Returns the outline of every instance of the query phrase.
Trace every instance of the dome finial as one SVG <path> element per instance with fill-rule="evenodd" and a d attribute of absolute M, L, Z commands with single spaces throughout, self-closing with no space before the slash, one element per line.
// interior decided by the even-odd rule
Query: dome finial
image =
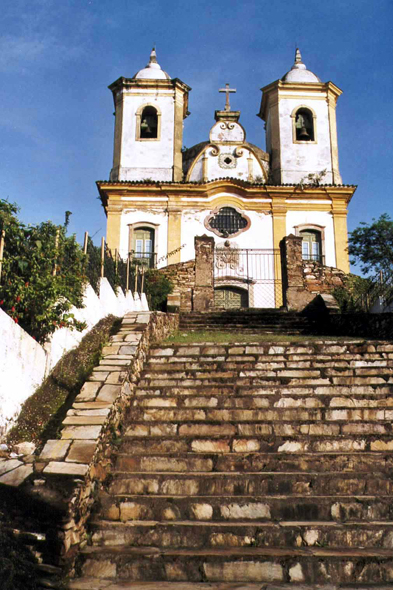
<path fill-rule="evenodd" d="M 149 64 L 152 63 L 158 63 L 157 61 L 156 50 L 154 45 L 153 47 L 150 55 Z"/>
<path fill-rule="evenodd" d="M 295 64 L 298 64 L 302 63 L 302 57 L 299 48 L 296 48 L 295 57 Z"/>

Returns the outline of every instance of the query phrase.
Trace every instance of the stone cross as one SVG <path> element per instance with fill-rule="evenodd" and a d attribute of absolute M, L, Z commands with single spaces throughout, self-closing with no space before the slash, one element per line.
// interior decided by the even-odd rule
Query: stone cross
<path fill-rule="evenodd" d="M 236 89 L 230 89 L 229 85 L 227 82 L 225 88 L 221 89 L 219 89 L 219 92 L 225 92 L 226 94 L 226 98 L 225 111 L 230 111 L 229 93 L 235 93 L 236 91 Z"/>

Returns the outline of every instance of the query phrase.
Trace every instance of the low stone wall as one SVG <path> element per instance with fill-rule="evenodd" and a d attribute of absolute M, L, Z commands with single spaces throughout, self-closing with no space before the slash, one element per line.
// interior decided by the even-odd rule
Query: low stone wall
<path fill-rule="evenodd" d="M 344 286 L 345 277 L 347 276 L 345 272 L 337 268 L 325 266 L 318 262 L 314 261 L 303 261 L 303 272 L 304 288 L 312 293 L 329 293 L 336 288 Z"/>
<path fill-rule="evenodd" d="M 172 311 L 179 310 L 187 312 L 192 310 L 192 306 L 193 292 L 195 284 L 195 260 L 190 260 L 190 261 L 168 265 L 169 266 L 159 269 L 159 272 L 167 277 L 173 283 L 174 287 L 172 294 L 168 298 L 168 311 Z"/>
<path fill-rule="evenodd" d="M 178 315 L 155 312 L 126 313 L 118 334 L 112 337 L 108 346 L 103 349 L 103 358 L 77 396 L 64 421 L 60 439 L 49 440 L 35 463 L 11 459 L 2 463 L 0 483 L 10 486 L 20 486 L 35 504 L 39 502 L 48 509 L 42 510 L 43 520 L 47 514 L 56 514 L 56 519 L 50 523 L 53 539 L 53 553 L 58 546 L 58 564 L 72 570 L 74 560 L 81 545 L 87 542 L 85 528 L 99 486 L 110 473 L 112 445 L 121 434 L 121 425 L 124 413 L 129 404 L 147 356 L 151 343 L 162 339 L 178 327 Z M 53 535 L 54 528 L 58 533 Z"/>

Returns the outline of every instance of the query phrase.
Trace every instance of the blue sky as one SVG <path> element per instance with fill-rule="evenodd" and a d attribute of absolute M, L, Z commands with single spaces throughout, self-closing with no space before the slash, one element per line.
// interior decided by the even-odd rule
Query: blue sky
<path fill-rule="evenodd" d="M 296 44 L 300 47 L 305 64 L 324 81 L 331 80 L 343 90 L 337 110 L 340 168 L 344 183 L 360 185 L 349 208 L 349 230 L 385 212 L 393 214 L 393 113 L 392 105 L 393 85 L 392 51 L 393 39 L 393 2 L 389 0 L 273 0 L 196 0 L 192 3 L 175 0 L 1 0 L 0 73 L 0 96 L 2 107 L 0 117 L 0 196 L 21 205 L 21 219 L 29 224 L 49 219 L 62 224 L 65 210 L 72 210 L 70 229 L 81 240 L 85 229 L 98 240 L 105 233 L 106 219 L 99 201 L 95 181 L 108 179 L 112 161 L 114 118 L 112 96 L 107 86 L 120 76 L 131 77 L 147 63 L 151 47 L 156 44 L 159 64 L 173 77 L 178 77 L 192 87 L 190 95 L 190 117 L 185 121 L 184 144 L 188 147 L 206 139 L 213 123 L 214 110 L 224 106 L 224 96 L 217 91 L 227 82 L 238 91 L 231 98 L 232 108 L 241 110 L 241 121 L 251 142 L 264 147 L 263 122 L 255 116 L 259 109 L 261 95 L 260 88 L 282 76 L 292 66 Z"/>

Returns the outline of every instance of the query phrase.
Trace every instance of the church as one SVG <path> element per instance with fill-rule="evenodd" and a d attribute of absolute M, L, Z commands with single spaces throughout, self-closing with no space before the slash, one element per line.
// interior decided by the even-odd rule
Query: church
<path fill-rule="evenodd" d="M 259 116 L 265 123 L 266 151 L 247 141 L 246 132 L 239 121 L 241 112 L 230 109 L 230 94 L 235 91 L 227 85 L 219 91 L 225 93 L 225 107 L 214 114 L 215 122 L 205 140 L 188 149 L 183 149 L 183 124 L 188 115 L 189 86 L 178 78 L 172 78 L 159 64 L 153 48 L 148 64 L 131 78 L 121 77 L 109 86 L 113 94 L 115 114 L 114 157 L 109 180 L 96 182 L 107 217 L 107 245 L 125 258 L 129 255 L 149 267 L 159 268 L 194 259 L 194 238 L 203 234 L 214 237 L 216 250 L 214 271 L 216 305 L 226 307 L 278 307 L 282 306 L 280 248 L 283 238 L 291 234 L 302 238 L 302 255 L 304 260 L 349 272 L 347 245 L 347 208 L 357 186 L 343 184 L 339 170 L 336 117 L 336 103 L 342 92 L 333 82 L 323 82 L 307 68 L 297 48 L 293 66 L 284 76 L 263 88 Z"/>

